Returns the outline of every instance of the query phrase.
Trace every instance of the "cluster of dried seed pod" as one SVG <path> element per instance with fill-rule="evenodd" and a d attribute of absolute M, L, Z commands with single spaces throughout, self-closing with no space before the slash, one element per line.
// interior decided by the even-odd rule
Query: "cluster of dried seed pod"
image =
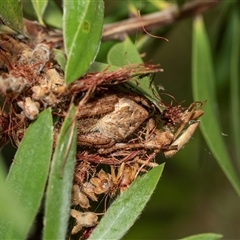
<path fill-rule="evenodd" d="M 98 223 L 98 218 L 97 214 L 96 214 L 92 212 L 81 212 L 74 209 L 71 209 L 70 211 L 70 215 L 74 218 L 76 219 L 76 223 L 71 232 L 71 234 L 75 234 L 79 232 L 83 228 L 90 228 L 95 227 Z"/>
<path fill-rule="evenodd" d="M 64 94 L 66 87 L 64 80 L 63 74 L 60 74 L 56 69 L 52 68 L 48 69 L 47 69 L 43 72 L 45 73 L 43 77 L 39 79 L 38 84 L 34 85 L 31 89 L 33 94 L 32 93 L 32 98 L 43 103 L 44 107 L 51 106 L 56 106 L 59 101 L 61 101 L 61 100 L 60 96 Z"/>
<path fill-rule="evenodd" d="M 91 203 L 98 202 L 100 195 L 103 195 L 105 199 L 105 208 L 108 196 L 111 199 L 115 197 L 117 194 L 121 194 L 127 189 L 137 176 L 140 172 L 147 171 L 145 168 L 140 168 L 140 166 L 137 162 L 138 157 L 136 157 L 135 162 L 127 165 L 123 163 L 118 167 L 110 166 L 110 170 L 111 174 L 106 172 L 102 169 L 98 170 L 92 165 L 91 167 L 91 171 L 94 171 L 92 176 L 85 176 L 91 172 L 87 171 L 82 171 L 83 176 L 79 179 L 79 173 L 74 179 L 74 184 L 72 188 L 72 203 L 73 207 L 79 210 L 71 209 L 70 212 L 71 216 L 76 219 L 75 224 L 72 229 L 71 233 L 74 234 L 85 228 L 92 228 L 96 226 L 98 222 L 98 214 L 94 212 L 89 211 L 91 208 Z M 82 162 L 78 165 L 82 165 L 83 169 L 83 164 Z M 79 170 L 81 172 L 81 166 Z"/>

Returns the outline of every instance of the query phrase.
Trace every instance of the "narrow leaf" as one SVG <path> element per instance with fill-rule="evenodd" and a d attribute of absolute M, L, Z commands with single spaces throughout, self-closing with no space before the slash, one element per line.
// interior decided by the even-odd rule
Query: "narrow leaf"
<path fill-rule="evenodd" d="M 76 146 L 76 135 L 75 112 L 75 108 L 73 105 L 70 109 L 68 114 L 65 119 L 60 132 L 57 143 L 56 149 L 54 153 L 48 185 L 46 197 L 45 213 L 44 226 L 45 224 L 44 233 L 44 239 L 65 239 L 68 225 L 69 214 L 71 193 L 72 181 L 75 162 Z"/>
<path fill-rule="evenodd" d="M 6 232 L 10 232 L 9 227 L 10 226 L 5 223 L 10 222 L 14 223 L 13 224 L 13 228 L 17 231 L 15 232 L 21 232 L 22 230 L 23 229 L 27 229 L 29 224 L 29 220 L 26 215 L 23 207 L 20 203 L 15 197 L 13 193 L 10 188 L 9 188 L 5 182 L 6 174 L 6 169 L 5 169 L 1 158 L 0 163 L 0 190 L 1 188 L 0 200 L 1 204 L 0 205 L 0 239 L 4 239 L 6 236 Z M 7 207 L 7 206 L 11 206 L 12 207 Z"/>
<path fill-rule="evenodd" d="M 101 220 L 100 223 L 90 236 L 89 240 L 102 239 L 121 239 L 125 233 L 129 230 L 139 216 L 149 200 L 159 180 L 163 170 L 164 164 L 154 168 L 147 173 L 143 176 L 137 178 L 126 192 L 125 192 L 114 202 Z"/>
<path fill-rule="evenodd" d="M 31 226 L 40 206 L 41 200 L 43 196 L 48 174 L 52 150 L 52 118 L 50 109 L 47 109 L 38 116 L 37 120 L 30 125 L 26 132 L 22 141 L 21 142 L 16 154 L 5 184 L 11 191 L 14 197 L 13 199 L 21 204 L 20 213 L 22 216 L 23 220 L 27 222 L 21 230 L 16 226 L 18 223 L 21 227 L 21 223 L 17 222 L 15 218 L 8 222 L 5 218 L 2 224 L 0 224 L 0 239 L 24 239 L 29 231 Z M 22 208 L 24 212 L 21 211 Z"/>
<path fill-rule="evenodd" d="M 222 239 L 223 236 L 221 234 L 211 233 L 204 233 L 202 234 L 198 234 L 190 236 L 185 238 L 181 238 L 180 240 L 217 240 Z"/>
<path fill-rule="evenodd" d="M 143 62 L 136 47 L 131 41 L 127 36 L 124 42 L 118 43 L 116 43 L 110 50 L 108 54 L 108 62 L 110 65 L 117 66 L 121 67 L 125 65 L 129 65 L 139 63 L 143 63 Z M 159 107 L 158 102 L 160 101 L 160 97 L 157 93 L 156 87 L 152 84 L 151 85 L 151 80 L 149 76 L 147 76 L 135 81 L 137 80 L 132 80 L 127 83 L 129 85 L 145 96 L 151 101 L 158 107 Z"/>
<path fill-rule="evenodd" d="M 202 19 L 199 17 L 194 21 L 193 28 L 193 59 L 192 72 L 193 76 L 192 78 L 194 98 L 197 100 L 208 100 L 204 107 L 205 114 L 201 119 L 201 129 L 204 137 L 212 153 L 218 162 L 223 171 L 237 192 L 240 197 L 240 182 L 234 170 L 225 145 L 221 131 L 219 120 L 219 113 L 217 107 L 217 102 L 215 81 L 214 77 L 213 66 L 211 58 L 209 42 L 207 36 Z"/>
<path fill-rule="evenodd" d="M 21 1 L 17 0 L 6 0 L 4 1 L 0 1 L 0 17 L 7 26 L 16 31 L 20 33 L 23 33 L 23 20 L 22 5 Z"/>
<path fill-rule="evenodd" d="M 62 50 L 58 49 L 54 48 L 56 49 L 53 49 L 54 56 L 61 68 L 64 69 L 66 64 L 66 58 L 64 52 Z"/>
<path fill-rule="evenodd" d="M 95 1 L 83 0 L 79 1 L 75 0 L 74 1 L 64 0 L 63 9 L 64 9 L 63 22 L 63 30 L 65 49 L 68 59 L 65 69 L 65 77 L 66 83 L 70 83 L 76 80 L 86 72 L 94 60 L 99 49 L 101 36 L 102 32 L 103 23 L 104 3 L 102 0 Z"/>
<path fill-rule="evenodd" d="M 31 1 L 33 5 L 33 7 L 36 13 L 38 20 L 38 22 L 42 25 L 44 25 L 43 18 L 42 19 L 45 10 L 47 6 L 48 2 L 48 0 L 31 0 Z"/>

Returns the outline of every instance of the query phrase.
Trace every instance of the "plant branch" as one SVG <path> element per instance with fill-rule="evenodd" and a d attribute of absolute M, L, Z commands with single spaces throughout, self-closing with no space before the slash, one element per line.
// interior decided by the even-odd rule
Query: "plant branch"
<path fill-rule="evenodd" d="M 106 24 L 103 28 L 102 41 L 113 40 L 124 40 L 126 34 L 133 34 L 137 31 L 144 31 L 145 28 L 148 31 L 158 29 L 162 27 L 166 26 L 185 18 L 192 17 L 199 15 L 211 8 L 222 0 L 192 0 L 194 1 L 189 1 L 184 4 L 180 10 L 176 4 L 171 4 L 167 9 L 157 12 L 140 17 L 142 18 L 136 17 L 110 24 Z M 24 19 L 24 24 L 27 35 L 29 36 L 37 42 L 41 42 L 47 39 L 52 43 L 54 48 L 63 48 L 63 38 L 61 30 L 50 30 L 42 26 L 37 22 Z"/>
<path fill-rule="evenodd" d="M 124 40 L 124 34 L 133 34 L 137 30 L 143 31 L 143 26 L 148 30 L 153 30 L 158 29 L 161 27 L 169 25 L 181 19 L 195 16 L 200 14 L 206 11 L 221 1 L 222 0 L 210 0 L 206 1 L 199 0 L 189 1 L 184 4 L 180 10 L 176 4 L 172 5 L 165 10 L 143 16 L 141 16 L 141 21 L 138 16 L 127 20 L 120 21 L 115 23 L 109 24 L 104 25 L 103 29 L 102 40 L 104 41 L 116 39 L 115 40 Z"/>

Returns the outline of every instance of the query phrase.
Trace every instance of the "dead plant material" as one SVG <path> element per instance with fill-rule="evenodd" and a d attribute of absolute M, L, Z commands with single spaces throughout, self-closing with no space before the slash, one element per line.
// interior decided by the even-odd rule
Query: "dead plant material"
<path fill-rule="evenodd" d="M 37 118 L 39 113 L 48 107 L 53 108 L 53 114 L 59 118 L 54 127 L 54 139 L 58 135 L 64 118 L 72 101 L 78 108 L 75 121 L 77 125 L 77 146 L 76 163 L 74 174 L 72 196 L 72 206 L 77 209 L 71 209 L 70 213 L 76 223 L 72 230 L 72 234 L 82 231 L 84 235 L 89 235 L 98 222 L 98 217 L 93 208 L 94 202 L 104 202 L 104 213 L 107 209 L 107 206 L 111 199 L 126 191 L 137 176 L 156 166 L 154 159 L 157 153 L 161 152 L 167 157 L 174 155 L 187 143 L 199 125 L 198 119 L 204 114 L 201 108 L 204 103 L 200 102 L 194 102 L 186 109 L 179 104 L 176 106 L 158 103 L 166 109 L 162 112 L 144 96 L 127 88 L 124 83 L 130 80 L 141 81 L 141 77 L 160 70 L 158 65 L 144 64 L 130 64 L 110 72 L 107 67 L 103 72 L 88 73 L 69 85 L 64 83 L 64 73 L 54 59 L 53 50 L 54 43 L 41 40 L 41 34 L 45 34 L 43 30 L 38 37 L 30 26 L 31 34 L 35 35 L 35 41 L 27 40 L 22 41 L 5 34 L 0 35 L 1 48 L 0 53 L 0 93 L 4 99 L 0 112 L 0 147 L 10 140 L 14 146 L 18 146 L 29 124 Z"/>

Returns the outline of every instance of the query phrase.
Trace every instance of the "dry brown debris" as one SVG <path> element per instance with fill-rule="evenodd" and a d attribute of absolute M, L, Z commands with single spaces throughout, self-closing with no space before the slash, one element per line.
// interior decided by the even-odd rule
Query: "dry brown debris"
<path fill-rule="evenodd" d="M 77 125 L 77 147 L 76 164 L 73 183 L 72 204 L 75 209 L 71 209 L 70 213 L 72 217 L 76 219 L 76 224 L 72 230 L 72 235 L 85 228 L 87 236 L 98 223 L 98 218 L 91 208 L 93 203 L 105 196 L 105 212 L 108 199 L 124 192 L 138 175 L 157 165 L 154 161 L 156 154 L 161 151 L 168 157 L 172 156 L 184 146 L 199 125 L 198 119 L 203 113 L 201 107 L 203 103 L 197 102 L 192 103 L 187 109 L 180 106 L 165 105 L 165 110 L 161 112 L 143 96 L 126 88 L 123 83 L 131 79 L 140 72 L 158 72 L 158 66 L 143 64 L 125 66 L 115 71 L 109 72 L 107 68 L 104 72 L 88 73 L 73 83 L 67 86 L 64 81 L 64 74 L 55 60 L 52 52 L 53 42 L 39 41 L 39 36 L 33 41 L 27 40 L 21 41 L 3 33 L 0 37 L 1 46 L 0 51 L 0 92 L 4 99 L 0 112 L 0 146 L 3 146 L 9 139 L 16 147 L 23 137 L 26 129 L 31 122 L 36 119 L 39 113 L 48 107 L 53 107 L 53 114 L 59 116 L 59 122 L 55 124 L 55 136 L 59 131 L 62 121 L 72 101 L 78 106 Z"/>

